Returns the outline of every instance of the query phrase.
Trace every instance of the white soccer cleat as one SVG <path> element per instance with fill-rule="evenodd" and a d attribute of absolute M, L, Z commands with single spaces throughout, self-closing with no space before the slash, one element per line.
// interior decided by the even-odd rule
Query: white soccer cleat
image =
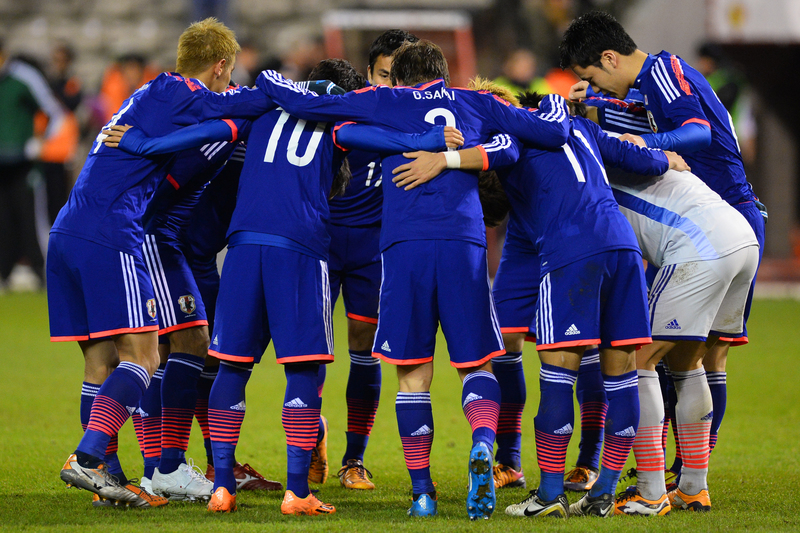
<path fill-rule="evenodd" d="M 165 497 L 172 501 L 193 501 L 197 500 L 208 501 L 212 495 L 214 484 L 205 477 L 200 469 L 194 463 L 190 458 L 187 463 L 183 463 L 174 472 L 162 475 L 156 467 L 151 483 L 152 489 L 155 494 Z"/>

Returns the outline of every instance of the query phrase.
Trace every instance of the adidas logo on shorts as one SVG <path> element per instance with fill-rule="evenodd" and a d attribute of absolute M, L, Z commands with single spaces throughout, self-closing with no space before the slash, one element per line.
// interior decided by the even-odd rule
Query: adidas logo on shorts
<path fill-rule="evenodd" d="M 465 399 L 462 405 L 462 407 L 464 407 L 471 402 L 476 400 L 483 399 L 483 397 L 474 393 L 469 393 L 467 397 Z"/>
<path fill-rule="evenodd" d="M 680 330 L 681 328 L 676 319 L 673 319 L 669 324 L 665 326 L 665 329 Z"/>
<path fill-rule="evenodd" d="M 573 432 L 573 427 L 572 425 L 568 423 L 568 424 L 554 431 L 553 433 L 559 435 L 571 435 Z"/>
<path fill-rule="evenodd" d="M 381 345 L 381 350 L 391 353 L 391 350 L 388 343 L 388 339 L 387 341 L 383 341 L 385 342 Z"/>
<path fill-rule="evenodd" d="M 296 408 L 303 408 L 307 407 L 307 404 L 302 401 L 302 400 L 298 397 L 284 404 L 285 407 Z"/>
<path fill-rule="evenodd" d="M 709 421 L 713 419 L 713 411 L 712 411 L 708 413 L 708 414 L 701 418 L 701 421 Z"/>
<path fill-rule="evenodd" d="M 412 433 L 411 432 L 411 436 L 420 436 L 429 435 L 433 433 L 433 430 L 429 427 L 426 425 L 424 425 Z"/>
<path fill-rule="evenodd" d="M 636 433 L 635 429 L 631 426 L 629 426 L 629 427 L 621 431 L 615 433 L 615 435 L 623 437 L 635 437 Z"/>
<path fill-rule="evenodd" d="M 567 336 L 576 335 L 580 334 L 580 330 L 574 325 L 576 324 L 572 324 L 565 332 L 566 337 Z"/>
<path fill-rule="evenodd" d="M 230 407 L 231 410 L 239 411 L 243 411 L 242 412 L 246 411 L 246 404 L 244 400 L 237 404 Z"/>

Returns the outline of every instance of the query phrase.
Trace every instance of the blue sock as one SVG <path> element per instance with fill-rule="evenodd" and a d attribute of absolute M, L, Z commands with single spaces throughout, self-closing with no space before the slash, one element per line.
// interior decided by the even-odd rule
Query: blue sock
<path fill-rule="evenodd" d="M 93 404 L 87 429 L 76 450 L 91 457 L 101 458 L 105 456 L 111 437 L 116 434 L 138 404 L 150 381 L 150 375 L 142 366 L 132 363 L 123 361 L 118 366 L 109 376 L 100 388 Z"/>
<path fill-rule="evenodd" d="M 85 431 L 88 425 L 93 402 L 101 386 L 102 385 L 94 384 L 87 382 L 83 382 L 81 391 L 80 410 L 80 420 L 82 429 Z"/>
<path fill-rule="evenodd" d="M 579 369 L 575 390 L 581 413 L 581 437 L 577 465 L 586 466 L 598 470 L 603 440 L 603 435 L 607 405 L 602 376 L 600 369 L 599 354 L 597 348 L 585 350 Z"/>
<path fill-rule="evenodd" d="M 166 363 L 160 365 L 152 377 L 150 385 L 143 395 L 139 405 L 142 425 L 142 441 L 140 445 L 144 460 L 144 471 L 142 476 L 152 480 L 155 468 L 159 465 L 161 453 L 161 417 L 162 413 L 161 402 L 161 384 Z"/>
<path fill-rule="evenodd" d="M 350 350 L 350 371 L 346 390 L 347 412 L 347 447 L 342 460 L 342 466 L 346 464 L 348 459 L 363 460 L 364 455 L 379 404 L 382 378 L 380 360 L 372 357 L 371 351 L 356 351 Z"/>
<path fill-rule="evenodd" d="M 527 395 L 525 377 L 522 362 L 522 352 L 508 352 L 503 356 L 492 358 L 492 369 L 500 388 L 501 394 L 500 412 L 496 437 L 497 447 L 495 462 L 511 467 L 517 471 L 521 470 L 521 421 Z"/>
<path fill-rule="evenodd" d="M 197 399 L 195 405 L 195 418 L 198 420 L 203 436 L 207 459 L 207 464 L 213 466 L 213 455 L 209 428 L 208 423 L 208 401 L 211 388 L 217 375 L 218 367 L 215 366 L 211 367 L 204 367 L 197 385 Z"/>
<path fill-rule="evenodd" d="M 412 492 L 415 498 L 422 493 L 434 493 L 435 489 L 430 474 L 430 452 L 434 435 L 433 418 L 429 392 L 406 393 L 398 391 L 395 405 L 399 432 L 403 448 L 405 461 L 412 483 Z"/>
<path fill-rule="evenodd" d="M 161 391 L 162 409 L 162 447 L 159 468 L 160 473 L 167 474 L 174 472 L 180 464 L 185 463 L 185 450 L 187 449 L 193 420 L 197 395 L 197 384 L 204 366 L 205 357 L 196 356 L 186 353 L 171 353 L 163 375 Z"/>
<path fill-rule="evenodd" d="M 540 401 L 538 411 L 534 420 L 537 458 L 540 471 L 540 485 L 538 491 L 539 497 L 545 501 L 551 501 L 564 492 L 563 486 L 567 447 L 573 431 L 574 417 L 573 386 L 577 377 L 577 372 L 568 369 L 542 363 L 540 371 Z"/>
<path fill-rule="evenodd" d="M 717 442 L 718 434 L 724 415 L 726 408 L 727 398 L 726 371 L 720 372 L 707 372 L 706 377 L 711 393 L 713 408 L 713 416 L 710 431 L 710 438 L 709 440 L 710 452 L 712 452 Z"/>
<path fill-rule="evenodd" d="M 462 407 L 465 415 L 470 424 L 472 431 L 472 442 L 473 446 L 480 442 L 485 443 L 493 452 L 500 407 L 500 388 L 494 375 L 490 372 L 481 370 L 468 373 L 464 379 L 462 389 Z"/>
<path fill-rule="evenodd" d="M 252 363 L 244 364 L 221 362 L 218 373 L 211 390 L 209 398 L 208 416 L 215 473 L 214 490 L 221 487 L 226 488 L 230 494 L 235 494 L 237 485 L 233 470 L 235 465 L 235 450 L 238 440 L 246 408 L 245 395 L 245 389 L 252 372 Z"/>
<path fill-rule="evenodd" d="M 291 490 L 299 499 L 309 496 L 308 477 L 312 449 L 317 445 L 318 432 L 314 432 L 314 428 L 319 428 L 322 398 L 318 395 L 318 364 L 286 364 L 284 368 L 287 380 L 287 384 L 282 413 L 282 421 L 287 440 L 287 490 Z"/>
<path fill-rule="evenodd" d="M 611 376 L 603 374 L 604 383 L 608 405 L 608 412 L 606 417 L 602 463 L 598 479 L 589 491 L 590 497 L 595 497 L 601 494 L 614 494 L 619 477 L 631 451 L 638 426 L 640 414 L 638 388 L 638 374 L 636 370 L 617 376 Z"/>
<path fill-rule="evenodd" d="M 318 369 L 317 382 L 318 395 L 322 398 L 324 386 L 327 374 L 327 365 L 323 364 L 320 364 Z"/>

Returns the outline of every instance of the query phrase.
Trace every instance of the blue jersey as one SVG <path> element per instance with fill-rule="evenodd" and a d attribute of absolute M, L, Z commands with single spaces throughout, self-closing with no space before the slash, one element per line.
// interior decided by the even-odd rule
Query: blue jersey
<path fill-rule="evenodd" d="M 67 202 L 56 219 L 52 231 L 74 235 L 140 257 L 143 238 L 142 217 L 156 187 L 166 177 L 171 157 L 166 155 L 148 158 L 129 154 L 119 149 L 109 148 L 102 144 L 104 136 L 100 134 L 93 144 L 87 159 Z M 131 95 L 106 126 L 129 124 L 151 137 L 163 136 L 183 126 L 214 118 L 257 116 L 274 106 L 259 90 L 241 89 L 220 94 L 208 90 L 201 82 L 171 73 L 163 73 Z M 235 138 L 236 132 L 232 130 L 231 137 Z"/>
<path fill-rule="evenodd" d="M 598 122 L 603 130 L 621 134 L 630 133 L 638 135 L 653 133 L 644 103 L 627 100 L 622 100 L 606 97 L 590 97 L 584 100 L 584 104 L 597 108 Z"/>
<path fill-rule="evenodd" d="M 379 224 L 381 219 L 383 196 L 381 166 L 381 157 L 377 153 L 353 150 L 347 156 L 352 174 L 352 178 L 343 195 L 329 200 L 331 224 L 346 226 L 367 226 Z"/>
<path fill-rule="evenodd" d="M 556 96 L 546 98 L 541 110 L 535 112 L 518 109 L 490 94 L 461 89 L 448 88 L 441 79 L 413 87 L 370 87 L 340 96 L 317 95 L 295 85 L 273 71 L 266 71 L 257 79 L 257 86 L 278 104 L 292 113 L 310 120 L 350 120 L 410 133 L 425 131 L 433 124 L 441 123 L 458 128 L 464 136 L 466 146 L 481 144 L 494 133 L 507 132 L 543 147 L 557 147 L 563 145 L 568 129 L 568 115 L 563 98 Z M 409 191 L 394 187 L 385 187 L 384 192 L 381 249 L 385 250 L 394 243 L 413 240 L 443 239 L 468 241 L 485 246 L 485 230 L 476 177 L 473 173 L 457 170 L 447 170 L 438 178 Z M 393 155 L 382 159 L 383 179 L 391 184 L 392 169 L 409 161 L 401 155 Z"/>
<path fill-rule="evenodd" d="M 271 245 L 290 249 L 327 261 L 330 239 L 327 229 L 329 221 L 328 197 L 335 176 L 343 159 L 343 153 L 335 147 L 332 135 L 332 125 L 325 122 L 306 122 L 279 108 L 263 115 L 253 122 L 247 149 L 247 154 L 240 178 L 237 199 L 228 234 L 230 246 L 241 244 Z"/>
<path fill-rule="evenodd" d="M 571 120 L 571 134 L 563 146 L 555 150 L 544 150 L 528 147 L 521 148 L 519 162 L 512 167 L 498 170 L 518 221 L 534 242 L 540 258 L 540 276 L 586 257 L 611 250 L 639 250 L 636 238 L 630 225 L 620 211 L 606 176 L 603 162 L 643 174 L 654 175 L 667 170 L 669 165 L 664 152 L 645 149 L 608 137 L 597 125 L 586 119 L 576 117 Z"/>
<path fill-rule="evenodd" d="M 709 127 L 711 131 L 711 144 L 702 150 L 681 154 L 696 175 L 731 205 L 756 199 L 747 181 L 741 156 L 731 117 L 703 76 L 677 56 L 663 51 L 656 55 L 649 55 L 633 86 L 641 92 L 645 105 L 657 133 L 672 131 L 688 123 L 698 123 Z"/>

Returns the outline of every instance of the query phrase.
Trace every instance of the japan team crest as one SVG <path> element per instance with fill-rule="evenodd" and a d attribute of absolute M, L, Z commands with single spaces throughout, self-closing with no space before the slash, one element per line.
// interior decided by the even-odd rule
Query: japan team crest
<path fill-rule="evenodd" d="M 151 319 L 155 319 L 157 314 L 156 302 L 155 299 L 148 299 L 146 303 L 146 306 L 148 314 L 151 318 Z"/>
<path fill-rule="evenodd" d="M 180 308 L 185 314 L 190 315 L 196 310 L 196 305 L 194 297 L 190 294 L 179 297 L 178 301 Z"/>

